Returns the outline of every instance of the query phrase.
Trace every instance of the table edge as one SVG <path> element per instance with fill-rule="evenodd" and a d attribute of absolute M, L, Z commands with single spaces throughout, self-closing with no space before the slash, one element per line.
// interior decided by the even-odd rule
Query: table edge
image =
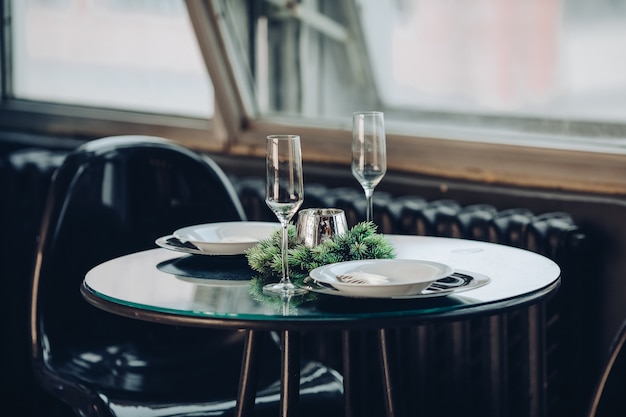
<path fill-rule="evenodd" d="M 192 327 L 208 327 L 219 328 L 276 331 L 281 330 L 313 330 L 317 329 L 334 330 L 372 329 L 395 328 L 437 322 L 450 322 L 466 319 L 501 315 L 506 312 L 541 303 L 553 296 L 562 283 L 560 276 L 550 284 L 535 291 L 513 299 L 500 300 L 495 302 L 437 314 L 426 314 L 417 316 L 389 315 L 372 318 L 367 317 L 353 318 L 338 317 L 333 319 L 308 319 L 304 317 L 282 317 L 278 320 L 249 319 L 224 317 L 201 317 L 161 311 L 150 310 L 129 306 L 103 297 L 89 288 L 84 281 L 79 290 L 87 302 L 97 308 L 117 315 L 151 322 Z"/>

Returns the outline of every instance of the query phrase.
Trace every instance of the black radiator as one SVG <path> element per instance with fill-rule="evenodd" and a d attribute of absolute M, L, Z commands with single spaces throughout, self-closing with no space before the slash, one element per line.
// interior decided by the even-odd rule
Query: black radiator
<path fill-rule="evenodd" d="M 462 206 L 454 200 L 429 201 L 415 196 L 394 196 L 378 191 L 374 196 L 374 219 L 380 233 L 457 237 L 498 243 L 526 249 L 542 254 L 556 261 L 562 269 L 562 285 L 555 296 L 541 304 L 485 318 L 432 325 L 425 325 L 394 330 L 394 343 L 414 347 L 410 356 L 394 358 L 402 364 L 403 382 L 400 390 L 406 415 L 451 416 L 531 416 L 569 417 L 582 416 L 587 405 L 590 370 L 585 368 L 586 346 L 584 339 L 585 331 L 578 306 L 582 293 L 579 287 L 584 268 L 581 259 L 585 251 L 586 237 L 567 213 L 548 213 L 537 215 L 524 208 L 500 210 L 485 204 Z M 305 185 L 304 207 L 336 207 L 344 210 L 350 227 L 365 218 L 365 201 L 362 190 L 354 188 L 332 188 L 317 184 Z M 264 182 L 257 178 L 234 180 L 249 220 L 276 220 L 264 203 Z M 361 379 L 370 388 L 378 379 L 374 376 Z M 373 339 L 364 334 L 362 343 L 371 343 Z M 363 409 L 363 415 L 370 415 L 371 409 Z M 377 360 L 375 355 L 362 360 Z"/>

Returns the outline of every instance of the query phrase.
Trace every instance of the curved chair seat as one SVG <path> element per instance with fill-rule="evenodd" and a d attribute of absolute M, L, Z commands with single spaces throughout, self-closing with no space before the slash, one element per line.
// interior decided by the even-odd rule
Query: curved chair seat
<path fill-rule="evenodd" d="M 193 396 L 189 395 L 185 402 L 180 397 L 173 400 L 165 396 L 155 396 L 129 397 L 122 392 L 115 390 L 109 391 L 105 390 L 97 393 L 93 392 L 91 397 L 86 397 L 85 393 L 81 393 L 81 398 L 90 398 L 83 408 L 103 409 L 108 411 L 106 415 L 118 417 L 157 416 L 161 417 L 188 416 L 231 416 L 235 414 L 236 406 L 236 397 L 227 397 L 219 400 L 209 401 L 198 395 Z M 343 391 L 341 376 L 331 369 L 317 362 L 306 362 L 301 369 L 300 406 L 303 416 L 317 416 L 321 415 L 338 416 L 343 415 L 343 402 L 337 393 Z M 254 417 L 274 417 L 278 414 L 277 403 L 280 393 L 280 382 L 276 381 L 258 392 L 255 403 Z M 102 414 L 99 410 L 97 416 Z"/>
<path fill-rule="evenodd" d="M 214 399 L 224 398 L 236 392 L 238 381 L 237 365 L 241 362 L 243 340 L 225 332 L 221 335 L 210 330 L 213 340 L 213 344 L 203 343 L 187 344 L 182 346 L 178 343 L 158 344 L 150 346 L 129 339 L 123 343 L 105 345 L 89 350 L 73 350 L 65 360 L 54 361 L 54 371 L 62 375 L 71 375 L 87 387 L 93 387 L 97 390 L 115 392 L 141 393 L 154 398 L 180 397 Z M 206 381 L 211 381 L 218 374 L 221 384 L 216 384 L 208 391 Z M 277 376 L 273 374 L 271 379 L 262 381 L 266 384 L 271 383 Z M 187 337 L 183 337 L 183 341 L 189 341 Z"/>
<path fill-rule="evenodd" d="M 114 257 L 156 247 L 155 240 L 187 225 L 221 221 L 237 221 L 246 219 L 242 206 L 232 185 L 220 168 L 209 158 L 163 139 L 139 136 L 97 139 L 80 147 L 66 157 L 52 179 L 43 219 L 32 282 L 30 331 L 33 369 L 41 385 L 69 405 L 80 416 L 106 416 L 129 415 L 152 416 L 180 415 L 180 406 L 199 411 L 192 415 L 218 415 L 232 413 L 236 399 L 246 334 L 240 331 L 181 327 L 141 321 L 115 315 L 95 308 L 82 299 L 79 289 L 86 272 L 96 265 Z M 310 363 L 309 375 L 326 376 L 320 379 L 311 377 L 305 385 L 310 387 L 320 383 L 320 394 L 314 402 L 322 407 L 327 403 L 331 411 L 342 396 L 340 375 L 318 363 Z M 264 359 L 258 373 L 257 387 L 264 389 L 280 379 L 280 351 L 270 337 L 263 343 Z M 277 414 L 279 400 L 272 387 L 256 398 L 260 408 L 267 407 Z M 316 389 L 310 389 L 310 396 L 315 396 Z"/>

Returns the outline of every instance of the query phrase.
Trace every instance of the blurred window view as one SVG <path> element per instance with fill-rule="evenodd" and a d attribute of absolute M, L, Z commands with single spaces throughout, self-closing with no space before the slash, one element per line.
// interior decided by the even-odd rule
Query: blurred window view
<path fill-rule="evenodd" d="M 619 121 L 626 121 L 626 0 L 402 0 L 387 2 L 372 0 L 359 0 L 362 23 L 381 96 L 387 105 L 471 112 L 515 113 L 534 116 Z M 383 19 L 391 24 L 380 25 Z"/>
<path fill-rule="evenodd" d="M 13 45 L 12 94 L 19 99 L 195 117 L 210 118 L 214 113 L 213 88 L 205 67 L 183 0 L 21 0 L 12 2 Z"/>
<path fill-rule="evenodd" d="M 290 2 L 280 0 L 224 1 L 231 13 L 244 10 L 231 4 L 248 3 L 256 42 L 248 45 L 249 59 L 262 113 L 346 119 L 353 110 L 378 109 L 397 119 L 426 122 L 447 115 L 478 116 L 625 123 L 626 119 L 626 0 L 355 0 L 351 1 L 305 0 Z M 240 40 L 250 39 L 250 34 L 238 24 Z"/>

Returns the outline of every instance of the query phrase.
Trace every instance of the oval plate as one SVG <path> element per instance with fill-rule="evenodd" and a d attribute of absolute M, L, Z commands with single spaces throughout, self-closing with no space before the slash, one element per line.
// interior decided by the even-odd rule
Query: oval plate
<path fill-rule="evenodd" d="M 173 236 L 183 243 L 189 242 L 199 249 L 202 253 L 212 255 L 231 255 L 244 254 L 246 250 L 256 245 L 262 240 L 270 237 L 281 225 L 277 222 L 255 222 L 240 221 L 236 222 L 222 222 L 203 224 L 185 227 L 174 231 Z"/>
<path fill-rule="evenodd" d="M 317 293 L 334 296 L 362 299 L 393 299 L 397 300 L 420 299 L 425 299 L 450 295 L 468 291 L 487 285 L 491 280 L 488 276 L 470 271 L 457 270 L 449 276 L 437 281 L 421 292 L 416 294 L 400 296 L 382 297 L 377 294 L 369 296 L 356 296 L 348 295 L 329 286 L 317 282 L 310 277 L 305 278 L 304 284 L 304 288 Z"/>
<path fill-rule="evenodd" d="M 189 254 L 200 255 L 212 255 L 207 253 L 203 252 L 192 244 L 187 242 L 184 243 L 172 235 L 168 235 L 159 238 L 154 242 L 161 247 L 166 249 Z"/>
<path fill-rule="evenodd" d="M 452 274 L 454 270 L 449 266 L 441 263 L 421 260 L 403 259 L 372 259 L 342 262 L 326 265 L 312 270 L 309 274 L 311 278 L 320 284 L 330 287 L 345 295 L 358 297 L 385 298 L 412 295 L 420 293 L 436 281 Z M 361 282 L 350 282 L 349 276 L 356 279 L 363 278 Z"/>

